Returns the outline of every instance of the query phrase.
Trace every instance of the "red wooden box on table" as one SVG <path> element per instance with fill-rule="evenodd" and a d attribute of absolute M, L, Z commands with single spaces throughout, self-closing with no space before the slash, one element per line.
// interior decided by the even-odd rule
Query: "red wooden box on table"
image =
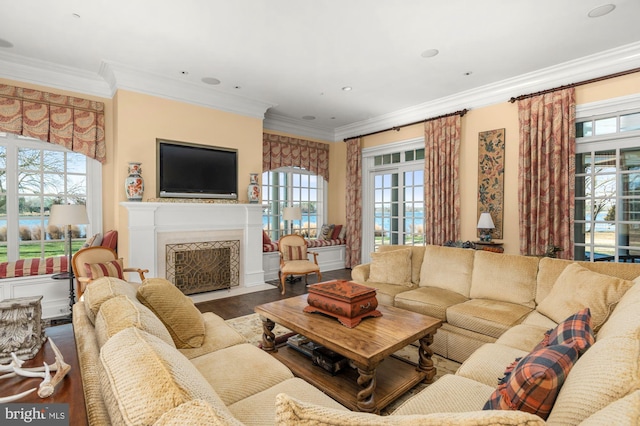
<path fill-rule="evenodd" d="M 308 288 L 308 296 L 307 301 L 309 306 L 304 308 L 304 312 L 319 312 L 336 318 L 340 323 L 349 328 L 353 328 L 359 324 L 364 317 L 379 317 L 383 315 L 377 310 L 378 302 L 376 298 L 376 289 L 345 280 L 335 280 L 327 282 L 311 285 Z"/>

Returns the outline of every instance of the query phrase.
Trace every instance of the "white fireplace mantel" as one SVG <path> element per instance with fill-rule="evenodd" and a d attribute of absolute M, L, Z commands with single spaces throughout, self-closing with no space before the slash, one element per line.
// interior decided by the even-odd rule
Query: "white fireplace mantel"
<path fill-rule="evenodd" d="M 164 264 L 161 260 L 164 255 L 164 247 L 159 247 L 168 239 L 174 241 L 182 236 L 193 241 L 194 235 L 201 241 L 212 238 L 219 239 L 235 234 L 241 243 L 240 253 L 241 259 L 240 286 L 227 290 L 220 290 L 190 296 L 197 302 L 274 288 L 264 282 L 264 273 L 262 263 L 262 206 L 258 204 L 167 202 L 123 202 L 119 204 L 128 210 L 129 250 L 129 264 L 136 265 L 149 269 L 148 277 L 164 277 Z"/>

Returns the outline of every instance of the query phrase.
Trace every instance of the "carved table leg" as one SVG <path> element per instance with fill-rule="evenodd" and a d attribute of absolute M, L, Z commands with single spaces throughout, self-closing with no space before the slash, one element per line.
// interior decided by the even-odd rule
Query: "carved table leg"
<path fill-rule="evenodd" d="M 358 366 L 357 371 L 358 369 L 359 376 L 357 380 L 358 385 L 362 388 L 357 394 L 357 400 L 356 404 L 359 411 L 379 414 L 379 410 L 376 405 L 375 395 L 376 379 L 376 368 L 365 368 Z"/>
<path fill-rule="evenodd" d="M 276 324 L 271 320 L 265 317 L 261 317 L 263 325 L 262 345 L 262 349 L 266 351 L 274 352 L 278 351 L 275 345 L 275 335 L 272 331 Z"/>
<path fill-rule="evenodd" d="M 428 334 L 419 340 L 420 346 L 418 350 L 419 352 L 419 357 L 418 370 L 425 372 L 426 374 L 424 381 L 426 383 L 432 383 L 437 371 L 435 367 L 432 359 L 433 351 L 430 346 L 433 342 L 434 338 L 434 334 Z"/>

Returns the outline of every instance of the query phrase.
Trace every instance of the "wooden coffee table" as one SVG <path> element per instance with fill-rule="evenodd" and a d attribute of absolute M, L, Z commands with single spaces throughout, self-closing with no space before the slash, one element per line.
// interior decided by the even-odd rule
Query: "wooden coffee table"
<path fill-rule="evenodd" d="M 441 325 L 441 320 L 420 314 L 388 306 L 377 306 L 383 316 L 376 318 L 367 318 L 354 328 L 348 328 L 342 325 L 334 318 L 318 313 L 304 313 L 303 308 L 307 306 L 307 294 L 257 306 L 253 310 L 262 316 L 263 324 L 263 348 L 290 368 L 295 375 L 302 378 L 325 392 L 343 405 L 353 410 L 378 413 L 387 405 L 422 381 L 430 383 L 436 374 L 436 370 L 431 359 L 433 352 L 429 346 L 433 341 L 434 334 Z M 311 359 L 298 351 L 285 345 L 277 348 L 273 331 L 275 322 L 349 359 L 356 369 L 347 368 L 333 375 L 320 367 L 312 365 Z M 390 355 L 416 340 L 420 341 L 418 365 Z"/>

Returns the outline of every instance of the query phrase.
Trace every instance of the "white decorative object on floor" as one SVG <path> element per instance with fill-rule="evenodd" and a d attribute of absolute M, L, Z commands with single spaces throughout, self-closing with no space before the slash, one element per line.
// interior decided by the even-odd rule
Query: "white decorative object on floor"
<path fill-rule="evenodd" d="M 0 301 L 0 363 L 6 362 L 12 359 L 11 353 L 14 353 L 19 359 L 24 360 L 30 359 L 34 357 L 46 340 L 43 323 L 41 318 L 42 314 L 41 302 L 42 296 L 29 297 L 10 299 Z"/>

